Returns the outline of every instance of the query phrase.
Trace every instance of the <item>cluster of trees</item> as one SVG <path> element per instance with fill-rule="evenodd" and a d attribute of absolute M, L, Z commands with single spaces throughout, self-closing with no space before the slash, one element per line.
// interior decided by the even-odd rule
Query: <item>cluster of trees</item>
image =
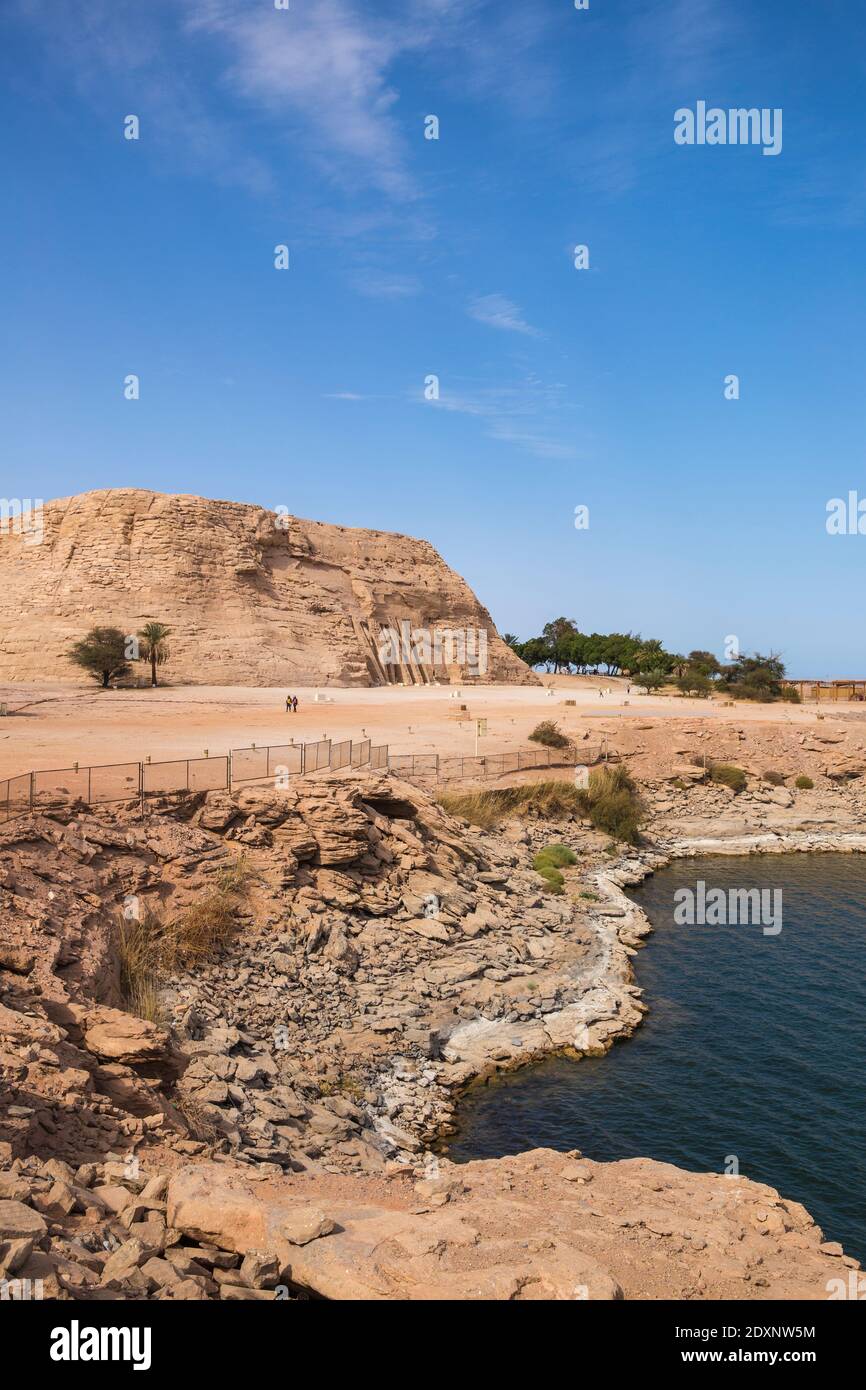
<path fill-rule="evenodd" d="M 124 634 L 119 628 L 103 626 L 90 629 L 84 638 L 75 643 L 69 653 L 70 659 L 100 683 L 103 689 L 109 688 L 109 682 L 131 675 L 133 661 L 143 661 L 151 666 L 151 686 L 157 686 L 157 668 L 169 661 L 170 653 L 167 641 L 171 629 L 158 621 L 148 621 L 137 634 Z"/>
<path fill-rule="evenodd" d="M 574 671 L 581 674 L 600 674 L 630 677 L 636 685 L 650 692 L 673 682 L 682 693 L 708 696 L 714 689 L 734 697 L 760 700 L 797 699 L 796 692 L 783 686 L 785 667 L 778 655 L 740 655 L 724 665 L 710 651 L 694 650 L 687 655 L 666 651 L 660 639 L 645 639 L 633 633 L 584 634 L 573 620 L 561 617 L 546 624 L 540 636 L 522 642 L 513 634 L 505 634 L 504 640 L 531 667 L 544 666 L 549 672 Z"/>

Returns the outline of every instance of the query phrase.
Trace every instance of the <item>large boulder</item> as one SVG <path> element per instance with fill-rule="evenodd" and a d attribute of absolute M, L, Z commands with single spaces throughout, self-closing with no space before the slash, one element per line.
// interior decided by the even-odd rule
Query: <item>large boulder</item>
<path fill-rule="evenodd" d="M 170 1056 L 169 1032 L 149 1021 L 113 1008 L 97 1006 L 88 1011 L 83 1028 L 85 1047 L 92 1053 L 104 1061 L 134 1064 L 165 1061 Z"/>

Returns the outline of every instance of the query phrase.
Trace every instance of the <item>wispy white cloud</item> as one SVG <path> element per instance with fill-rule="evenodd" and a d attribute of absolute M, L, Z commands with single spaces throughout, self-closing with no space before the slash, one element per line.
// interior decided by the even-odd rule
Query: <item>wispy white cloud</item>
<path fill-rule="evenodd" d="M 223 82 L 234 94 L 277 115 L 290 114 L 308 133 L 311 151 L 337 178 L 372 184 L 393 197 L 407 197 L 413 193 L 403 142 L 391 112 L 399 96 L 388 77 L 388 69 L 402 52 L 417 45 L 421 38 L 410 22 L 376 18 L 344 0 L 320 0 L 285 11 L 231 0 L 201 0 L 185 22 L 187 33 L 207 33 L 223 41 Z"/>
<path fill-rule="evenodd" d="M 563 415 L 580 408 L 566 398 L 565 387 L 559 383 L 546 383 L 533 372 L 512 382 L 488 386 L 471 383 L 442 384 L 440 398 L 432 401 L 414 394 L 413 399 L 421 399 L 425 407 L 473 417 L 483 424 L 485 434 L 492 439 L 517 447 L 538 457 L 554 460 L 567 460 L 575 457 L 578 451 L 574 443 L 563 436 Z"/>
<path fill-rule="evenodd" d="M 501 294 L 491 294 L 473 299 L 468 306 L 469 316 L 483 324 L 503 330 L 535 337 L 540 336 L 539 331 L 524 319 L 518 306 Z"/>
<path fill-rule="evenodd" d="M 681 82 L 705 78 L 727 61 L 736 61 L 739 56 L 738 45 L 743 40 L 745 26 L 742 16 L 725 0 L 671 0 L 662 8 L 653 0 L 648 1 L 634 11 L 630 24 L 629 37 L 632 47 L 643 59 L 641 66 L 651 57 L 651 70 L 659 81 L 673 78 Z"/>
<path fill-rule="evenodd" d="M 355 289 L 361 294 L 367 297 L 385 299 L 400 299 L 414 296 L 420 293 L 422 288 L 421 282 L 415 275 L 372 271 L 368 269 L 359 269 L 352 274 L 351 281 Z"/>
<path fill-rule="evenodd" d="M 413 171 L 413 121 L 416 141 L 422 141 L 422 111 L 400 109 L 399 64 L 408 57 L 429 58 L 436 75 L 435 91 L 459 69 L 461 90 L 486 100 L 500 78 L 502 47 L 511 53 L 510 93 L 544 90 L 530 81 L 538 56 L 522 57 L 523 40 L 537 33 L 524 10 L 489 0 L 322 0 L 293 0 L 289 10 L 276 10 L 270 0 L 136 0 L 65 0 L 61 6 L 42 0 L 4 0 L 14 15 L 39 31 L 55 62 L 98 101 L 127 88 L 148 112 L 152 129 L 159 126 L 177 164 L 185 158 L 200 171 L 261 189 L 280 175 L 279 143 L 282 136 L 343 192 L 375 191 L 398 205 L 421 201 L 424 192 Z M 250 124 L 249 107 L 265 115 L 268 126 Z M 246 120 L 226 105 L 225 97 L 248 108 Z M 250 128 L 272 139 L 250 145 Z M 514 63 L 521 62 L 520 81 L 513 74 Z"/>

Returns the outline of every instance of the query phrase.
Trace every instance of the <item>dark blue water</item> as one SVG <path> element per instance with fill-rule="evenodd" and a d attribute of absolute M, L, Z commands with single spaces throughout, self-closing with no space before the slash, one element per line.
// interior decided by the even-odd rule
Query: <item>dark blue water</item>
<path fill-rule="evenodd" d="M 866 856 L 816 855 L 682 860 L 647 880 L 633 894 L 656 928 L 633 962 L 650 1011 L 633 1037 L 616 1044 L 605 1058 L 555 1059 L 520 1070 L 468 1093 L 448 1155 L 456 1161 L 501 1156 L 538 1146 L 580 1150 L 597 1161 L 645 1155 L 696 1171 L 724 1171 L 733 1154 L 741 1172 L 804 1204 L 830 1239 L 841 1240 L 849 1254 L 866 1260 Z M 783 926 L 779 936 L 763 935 L 759 926 L 675 926 L 673 891 L 700 879 L 709 886 L 782 888 Z"/>

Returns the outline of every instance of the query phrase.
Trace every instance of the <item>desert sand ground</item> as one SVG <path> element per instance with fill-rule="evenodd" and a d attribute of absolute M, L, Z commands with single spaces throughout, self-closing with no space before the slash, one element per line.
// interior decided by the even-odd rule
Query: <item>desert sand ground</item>
<path fill-rule="evenodd" d="M 392 753 L 474 754 L 476 719 L 487 718 L 487 735 L 479 741 L 479 752 L 491 754 L 528 747 L 528 736 L 540 719 L 555 719 L 566 734 L 596 742 L 606 736 L 611 747 L 633 752 L 640 746 L 643 776 L 670 764 L 675 729 L 716 730 L 722 743 L 726 733 L 744 729 L 765 745 L 774 728 L 792 735 L 841 727 L 848 734 L 866 733 L 865 705 L 726 705 L 722 701 L 641 694 L 624 679 L 551 675 L 540 688 L 507 686 L 350 689 L 328 688 L 319 692 L 299 688 L 297 714 L 285 713 L 286 690 L 243 687 L 168 686 L 102 692 L 92 685 L 0 685 L 0 700 L 6 703 L 8 717 L 0 719 L 0 777 L 36 770 L 143 760 L 224 755 L 230 748 L 315 740 L 371 737 L 374 743 L 387 743 Z"/>

